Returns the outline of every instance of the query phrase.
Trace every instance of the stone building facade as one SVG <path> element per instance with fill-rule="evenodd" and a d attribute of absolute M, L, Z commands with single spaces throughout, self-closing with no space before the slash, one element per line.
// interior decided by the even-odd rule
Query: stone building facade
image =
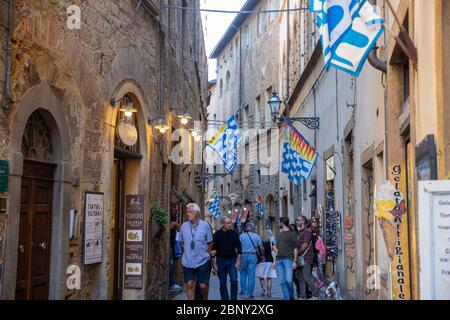
<path fill-rule="evenodd" d="M 227 120 L 232 114 L 242 106 L 237 115 L 242 135 L 242 140 L 238 148 L 239 155 L 238 166 L 233 174 L 221 178 L 211 183 L 211 189 L 214 185 L 217 191 L 223 198 L 224 210 L 225 214 L 231 214 L 233 202 L 227 197 L 231 194 L 237 194 L 236 202 L 242 206 L 246 200 L 253 205 L 248 204 L 251 219 L 258 224 L 261 232 L 266 224 L 277 232 L 278 182 L 278 171 L 276 167 L 278 159 L 277 154 L 271 154 L 271 120 L 270 113 L 267 103 L 273 90 L 278 91 L 278 35 L 279 26 L 277 13 L 253 14 L 240 13 L 236 17 L 209 57 L 217 60 L 217 78 L 214 91 L 215 96 L 211 101 L 208 120 L 210 128 L 219 126 L 221 121 Z M 243 5 L 243 10 L 261 10 L 279 8 L 279 1 L 267 0 L 260 1 L 250 0 Z M 258 215 L 255 205 L 258 196 L 262 197 L 265 210 L 265 218 L 261 219 Z M 223 165 L 216 165 L 216 173 L 224 172 Z M 209 165 L 209 172 L 214 172 L 214 168 Z"/>
<path fill-rule="evenodd" d="M 446 1 L 392 1 L 395 10 L 417 49 L 418 61 L 410 59 L 387 30 L 378 41 L 376 53 L 381 64 L 385 63 L 385 71 L 376 70 L 368 60 L 360 76 L 356 78 L 335 69 L 324 70 L 322 52 L 314 25 L 308 27 L 313 20 L 308 10 L 292 17 L 289 32 L 291 44 L 290 61 L 297 64 L 291 67 L 289 83 L 294 80 L 289 99 L 291 117 L 320 117 L 320 129 L 312 131 L 297 123 L 296 128 L 315 146 L 320 156 L 311 177 L 300 189 L 300 204 L 289 204 L 288 213 L 293 219 L 300 212 L 321 218 L 322 228 L 329 253 L 326 270 L 328 276 L 337 280 L 348 299 L 422 299 L 423 287 L 430 283 L 421 283 L 420 263 L 430 260 L 418 249 L 424 244 L 419 242 L 421 226 L 419 216 L 428 212 L 419 212 L 419 180 L 448 180 L 448 143 L 450 136 L 447 129 L 448 107 L 445 96 L 448 74 L 447 56 L 449 51 L 445 35 L 448 25 L 448 6 Z M 398 189 L 405 202 L 399 223 L 390 216 L 379 212 L 384 199 L 377 193 L 387 185 Z M 395 35 L 399 33 L 399 27 L 384 1 L 370 1 L 380 8 L 381 14 Z M 280 175 L 280 189 L 288 189 L 289 182 L 286 176 Z M 308 1 L 290 1 L 291 6 L 307 7 Z M 288 40 L 283 30 L 280 34 L 280 52 L 284 53 L 282 43 Z M 282 74 L 281 83 L 287 83 L 286 74 Z M 285 67 L 285 61 L 281 60 L 280 65 Z M 336 236 L 336 241 L 330 241 L 332 236 Z"/>
<path fill-rule="evenodd" d="M 160 9 L 159 1 L 4 1 L 0 2 L 0 40 L 3 46 L 8 41 L 8 30 L 12 30 L 10 101 L 6 100 L 7 56 L 2 54 L 0 61 L 1 86 L 0 103 L 0 159 L 9 165 L 9 184 L 0 197 L 6 208 L 0 212 L 0 299 L 26 298 L 75 299 L 164 299 L 168 295 L 168 224 L 160 237 L 149 209 L 157 202 L 168 213 L 176 203 L 181 208 L 178 220 L 183 219 L 184 204 L 188 201 L 204 202 L 202 185 L 194 182 L 195 173 L 202 170 L 201 166 L 172 164 L 170 132 L 181 127 L 176 115 L 187 112 L 197 121 L 204 121 L 207 86 L 207 68 L 200 15 L 194 11 Z M 124 267 L 125 205 L 125 195 L 144 195 L 143 254 L 140 274 L 143 278 L 142 289 L 128 289 L 124 287 Z M 101 263 L 84 265 L 85 202 L 87 192 L 103 193 L 102 244 Z M 131 130 L 132 147 L 122 144 L 124 135 L 118 135 L 125 115 L 120 109 L 126 106 L 130 101 L 136 110 L 131 118 L 136 130 Z M 71 264 L 80 267 L 81 288 L 72 290 L 67 287 L 67 269 Z M 70 210 L 79 212 L 74 237 L 69 238 Z M 163 118 L 169 129 L 164 135 L 154 128 L 158 117 Z M 160 3 L 187 6 L 186 1 L 169 0 Z M 13 24 L 9 25 L 8 7 L 12 3 Z M 80 28 L 76 28 L 77 7 L 81 16 Z M 32 214 L 33 209 L 41 213 L 41 219 Z M 198 1 L 190 1 L 189 6 L 199 6 Z M 195 146 L 193 141 L 189 141 L 190 153 Z"/>

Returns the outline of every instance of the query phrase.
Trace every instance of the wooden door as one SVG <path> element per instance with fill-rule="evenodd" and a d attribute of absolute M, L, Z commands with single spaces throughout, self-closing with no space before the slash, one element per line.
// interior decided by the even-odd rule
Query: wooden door
<path fill-rule="evenodd" d="M 24 174 L 22 179 L 21 194 L 20 220 L 16 288 L 16 299 L 21 300 L 43 300 L 48 299 L 51 249 L 51 231 L 52 217 L 53 179 L 54 165 L 28 161 L 24 163 Z"/>
<path fill-rule="evenodd" d="M 117 300 L 122 300 L 123 280 L 123 234 L 124 232 L 123 227 L 125 195 L 125 160 L 116 158 L 114 161 L 114 180 L 113 178 L 114 188 L 113 207 L 114 211 L 112 225 L 112 245 L 114 256 L 113 255 L 112 274 L 113 279 L 112 284 L 112 299 Z"/>

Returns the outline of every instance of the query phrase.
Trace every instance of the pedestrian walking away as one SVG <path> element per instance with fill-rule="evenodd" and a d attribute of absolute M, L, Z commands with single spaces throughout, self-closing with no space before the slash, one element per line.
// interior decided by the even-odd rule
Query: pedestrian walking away
<path fill-rule="evenodd" d="M 182 262 L 188 300 L 194 300 L 195 294 L 194 290 L 197 282 L 203 300 L 208 300 L 209 280 L 211 271 L 210 256 L 212 249 L 213 243 L 211 226 L 203 220 L 199 219 L 200 207 L 194 203 L 187 204 L 187 211 L 188 221 L 183 223 L 180 229 L 181 240 L 184 245 L 184 253 L 182 257 Z"/>
<path fill-rule="evenodd" d="M 217 272 L 220 282 L 220 294 L 222 300 L 237 300 L 238 286 L 238 271 L 240 267 L 241 260 L 242 248 L 238 233 L 232 229 L 232 222 L 230 218 L 226 217 L 222 217 L 221 221 L 222 225 L 221 229 L 216 232 L 213 236 L 212 267 L 213 271 Z M 230 294 L 228 293 L 227 282 L 228 275 L 230 279 Z"/>
<path fill-rule="evenodd" d="M 264 259 L 264 248 L 261 239 L 259 235 L 255 233 L 255 227 L 253 223 L 248 223 L 245 227 L 245 233 L 240 235 L 240 239 L 242 247 L 242 253 L 240 273 L 240 278 L 241 290 L 240 295 L 249 298 L 254 298 L 255 274 L 257 261 L 258 247 L 260 248 L 263 261 Z"/>
<path fill-rule="evenodd" d="M 272 297 L 272 279 L 276 279 L 277 275 L 275 263 L 275 257 L 276 253 L 273 249 L 275 244 L 274 239 L 272 233 L 270 229 L 265 229 L 264 235 L 262 240 L 265 254 L 265 261 L 257 264 L 255 274 L 260 280 L 261 290 L 261 296 Z"/>
<path fill-rule="evenodd" d="M 317 288 L 312 276 L 312 269 L 314 257 L 313 247 L 312 242 L 312 232 L 310 228 L 308 228 L 308 220 L 305 216 L 301 216 L 300 227 L 298 238 L 298 249 L 299 261 L 301 261 L 298 265 L 297 274 L 300 284 L 300 289 L 301 299 L 306 299 L 306 286 L 307 284 L 309 289 L 312 293 L 312 299 L 319 299 L 319 293 Z"/>
<path fill-rule="evenodd" d="M 284 300 L 295 300 L 293 292 L 293 272 L 296 268 L 297 248 L 297 236 L 295 232 L 289 224 L 289 217 L 281 217 L 279 221 L 280 234 L 278 237 L 277 245 L 275 249 L 277 253 L 276 258 L 276 262 L 277 274 L 280 280 Z"/>

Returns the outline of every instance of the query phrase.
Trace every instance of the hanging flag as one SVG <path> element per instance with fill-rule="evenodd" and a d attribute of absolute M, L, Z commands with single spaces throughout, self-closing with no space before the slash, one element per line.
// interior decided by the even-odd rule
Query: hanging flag
<path fill-rule="evenodd" d="M 373 6 L 365 0 L 312 0 L 310 10 L 317 13 L 317 20 L 323 52 L 325 68 L 329 68 L 330 65 L 356 76 L 360 74 L 368 55 L 384 30 L 383 25 L 384 21 L 375 11 Z"/>
<path fill-rule="evenodd" d="M 220 201 L 218 196 L 215 191 L 207 207 L 209 211 L 214 217 L 215 219 L 219 219 L 221 215 Z"/>
<path fill-rule="evenodd" d="M 237 164 L 237 145 L 241 137 L 240 134 L 239 129 L 235 115 L 232 115 L 222 127 L 218 131 L 208 142 L 207 145 L 209 146 L 217 152 L 221 158 L 224 164 L 226 169 L 229 173 L 233 172 Z"/>
<path fill-rule="evenodd" d="M 294 127 L 286 123 L 285 126 L 285 130 L 286 140 L 283 145 L 282 168 L 282 172 L 288 174 L 288 178 L 292 181 L 299 187 L 301 186 L 301 179 L 308 180 L 317 159 L 318 155 L 314 148 L 309 143 Z"/>
<path fill-rule="evenodd" d="M 262 197 L 259 194 L 257 197 L 256 207 L 259 213 L 260 217 L 263 217 L 264 215 L 264 210 Z"/>

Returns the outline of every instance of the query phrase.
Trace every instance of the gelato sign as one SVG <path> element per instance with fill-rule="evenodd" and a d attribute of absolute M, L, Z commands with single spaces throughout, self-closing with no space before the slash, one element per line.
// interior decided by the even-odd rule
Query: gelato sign
<path fill-rule="evenodd" d="M 450 181 L 419 181 L 419 235 L 420 269 L 420 298 L 427 300 L 450 300 L 450 198 Z"/>
<path fill-rule="evenodd" d="M 391 177 L 392 183 L 388 183 L 377 187 L 375 203 L 375 212 L 383 232 L 383 236 L 386 244 L 391 262 L 392 296 L 394 300 L 410 300 L 410 277 L 408 239 L 408 218 L 406 200 L 404 196 L 405 189 L 405 173 L 401 165 L 396 165 L 391 168 Z"/>

